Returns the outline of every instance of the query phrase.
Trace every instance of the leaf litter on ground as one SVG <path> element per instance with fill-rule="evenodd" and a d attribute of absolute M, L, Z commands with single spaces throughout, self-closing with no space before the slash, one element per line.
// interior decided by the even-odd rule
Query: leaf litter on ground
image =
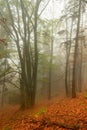
<path fill-rule="evenodd" d="M 81 94 L 77 96 L 78 97 L 73 99 L 69 98 L 62 99 L 55 103 L 49 103 L 48 101 L 48 105 L 46 105 L 35 107 L 32 109 L 28 109 L 24 111 L 18 110 L 20 111 L 17 111 L 18 107 L 14 107 L 7 109 L 8 111 L 0 112 L 0 130 L 87 130 L 87 98 L 82 94 Z"/>

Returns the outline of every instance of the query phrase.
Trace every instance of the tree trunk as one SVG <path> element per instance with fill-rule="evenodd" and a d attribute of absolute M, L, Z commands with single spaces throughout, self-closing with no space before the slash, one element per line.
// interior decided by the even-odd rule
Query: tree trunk
<path fill-rule="evenodd" d="M 80 63 L 80 67 L 79 71 L 80 69 L 79 76 L 79 92 L 82 92 L 82 61 L 83 55 L 83 51 L 82 40 L 81 43 L 81 58 Z"/>
<path fill-rule="evenodd" d="M 66 62 L 65 75 L 65 85 L 66 95 L 68 98 L 69 94 L 68 81 L 68 72 L 69 62 L 68 55 L 67 58 Z"/>
<path fill-rule="evenodd" d="M 81 0 L 79 0 L 79 6 L 78 17 L 77 30 L 75 44 L 74 56 L 73 60 L 74 58 L 73 69 L 72 82 L 72 98 L 75 98 L 76 96 L 76 89 L 77 87 L 76 82 L 77 76 L 76 78 L 77 69 L 76 71 L 77 65 L 78 51 L 78 46 L 79 40 L 78 42 L 79 31 L 80 23 L 81 9 Z"/>

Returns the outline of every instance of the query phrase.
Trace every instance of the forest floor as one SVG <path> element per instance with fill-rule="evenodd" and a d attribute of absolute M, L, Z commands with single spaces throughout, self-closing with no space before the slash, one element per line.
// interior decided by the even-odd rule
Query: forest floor
<path fill-rule="evenodd" d="M 87 130 L 87 95 L 85 94 L 80 94 L 82 95 L 78 95 L 77 98 L 73 99 L 69 98 L 59 99 L 61 100 L 55 100 L 55 102 L 49 102 L 46 104 L 38 106 L 40 105 L 38 105 L 33 108 L 28 110 L 22 111 L 19 110 L 19 106 L 13 106 L 1 109 L 0 110 L 0 130 Z"/>

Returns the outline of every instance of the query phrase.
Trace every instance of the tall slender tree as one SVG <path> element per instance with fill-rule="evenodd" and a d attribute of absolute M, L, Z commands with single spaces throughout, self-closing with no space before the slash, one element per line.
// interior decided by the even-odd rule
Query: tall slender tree
<path fill-rule="evenodd" d="M 75 45 L 74 56 L 73 60 L 74 59 L 73 65 L 73 69 L 72 82 L 72 97 L 75 98 L 76 96 L 76 90 L 77 86 L 76 82 L 77 76 L 76 78 L 77 69 L 76 71 L 77 67 L 77 64 L 78 52 L 79 36 L 80 23 L 81 13 L 81 0 L 79 0 L 78 11 L 78 20 L 77 25 L 76 36 Z"/>
<path fill-rule="evenodd" d="M 38 29 L 38 21 L 39 17 L 49 2 L 48 0 L 47 3 L 40 12 L 39 9 L 40 5 L 42 1 L 42 0 L 31 1 L 25 0 L 26 1 L 21 0 L 13 1 L 5 0 L 6 8 L 6 9 L 8 13 L 9 19 L 8 23 L 3 26 L 5 30 L 9 33 L 11 40 L 15 42 L 13 43 L 16 43 L 17 51 L 19 56 L 20 66 L 21 70 L 20 71 L 21 76 L 20 81 L 21 100 L 21 104 L 22 108 L 27 108 L 33 106 L 35 103 L 37 80 L 38 59 L 38 43 L 37 39 Z M 2 10 L 1 12 L 1 16 L 5 15 L 4 14 Z M 9 27 L 8 25 L 9 23 Z"/>

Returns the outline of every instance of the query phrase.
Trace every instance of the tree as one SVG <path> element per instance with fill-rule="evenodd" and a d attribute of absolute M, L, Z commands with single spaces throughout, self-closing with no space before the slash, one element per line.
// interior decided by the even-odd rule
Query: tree
<path fill-rule="evenodd" d="M 82 15 L 85 11 L 85 5 L 83 1 L 82 0 L 80 5 L 79 1 L 78 1 L 67 0 L 69 1 L 65 2 L 66 6 L 65 4 L 64 14 L 61 18 L 60 20 L 64 25 L 64 26 L 63 30 L 61 30 L 57 33 L 61 36 L 63 36 L 63 39 L 65 38 L 65 40 L 62 40 L 62 43 L 61 44 L 65 46 L 66 54 L 66 59 L 65 76 L 65 83 L 66 95 L 69 95 L 69 91 L 73 91 L 70 93 L 72 93 L 72 97 L 75 97 L 77 89 L 81 89 L 82 83 L 81 84 L 82 76 L 82 48 L 84 44 L 84 37 L 83 33 L 80 32 L 80 31 L 85 29 L 83 29 L 82 20 L 83 22 L 82 17 Z M 80 84 L 78 87 L 78 81 Z M 80 85 L 80 88 L 79 87 Z"/>
<path fill-rule="evenodd" d="M 78 20 L 77 25 L 76 36 L 75 45 L 74 56 L 73 69 L 73 73 L 72 77 L 73 75 L 72 80 L 72 97 L 75 98 L 76 96 L 76 86 L 77 88 L 76 83 L 76 79 L 77 79 L 76 75 L 77 71 L 76 72 L 77 65 L 78 51 L 79 38 L 78 40 L 79 35 L 80 23 L 81 9 L 81 0 L 79 0 L 79 4 L 78 7 L 79 5 L 78 10 Z"/>
<path fill-rule="evenodd" d="M 21 68 L 20 72 L 21 74 L 20 83 L 20 87 L 22 103 L 22 108 L 25 108 L 33 106 L 35 103 L 36 90 L 37 82 L 37 78 L 38 60 L 38 48 L 37 33 L 38 27 L 37 25 L 38 19 L 40 15 L 43 11 L 48 3 L 48 1 L 44 8 L 42 9 L 40 13 L 38 13 L 39 11 L 39 7 L 42 1 L 43 0 L 31 1 L 26 1 L 28 0 L 22 1 L 24 0 L 16 1 L 10 1 L 6 0 L 6 6 L 8 13 L 9 18 L 9 22 L 8 24 L 7 22 L 7 27 L 5 24 L 5 30 L 8 30 L 8 32 L 12 40 L 16 43 L 18 55 L 19 55 L 20 64 Z M 3 15 L 3 12 L 0 13 Z M 8 25 L 9 24 L 9 26 Z"/>

